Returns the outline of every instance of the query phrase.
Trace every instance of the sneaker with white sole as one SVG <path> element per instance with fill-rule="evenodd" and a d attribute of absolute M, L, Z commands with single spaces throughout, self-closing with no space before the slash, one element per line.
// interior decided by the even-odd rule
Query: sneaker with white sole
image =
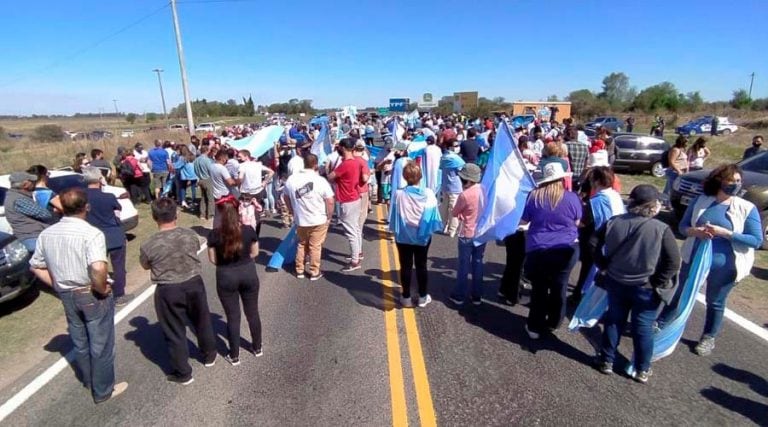
<path fill-rule="evenodd" d="M 425 307 L 430 303 L 432 302 L 432 299 L 430 295 L 428 293 L 426 296 L 422 297 L 420 297 L 418 301 L 418 305 L 420 308 L 424 308 Z"/>
<path fill-rule="evenodd" d="M 637 382 L 644 384 L 648 382 L 649 378 L 652 374 L 653 373 L 651 369 L 647 370 L 649 371 L 636 371 L 633 376 L 633 379 Z"/>
<path fill-rule="evenodd" d="M 320 280 L 323 276 L 323 273 L 322 272 L 315 275 L 311 275 L 310 277 L 310 281 L 316 281 Z"/>
<path fill-rule="evenodd" d="M 214 366 L 216 362 L 217 356 L 213 356 L 215 357 L 210 361 L 208 361 L 204 362 L 204 366 L 207 368 L 212 367 Z"/>
<path fill-rule="evenodd" d="M 540 338 L 540 334 L 536 332 L 530 330 L 526 323 L 525 328 L 525 330 L 528 335 L 530 339 L 536 340 Z"/>
<path fill-rule="evenodd" d="M 449 298 L 452 303 L 458 306 L 462 306 L 464 303 L 464 301 L 455 297 L 451 296 Z"/>
<path fill-rule="evenodd" d="M 112 393 L 107 397 L 103 399 L 94 402 L 98 404 L 105 402 L 120 395 L 121 394 L 128 388 L 128 383 L 126 382 L 119 382 L 121 383 L 114 384 Z"/>
<path fill-rule="evenodd" d="M 253 349 L 253 353 L 255 357 L 259 357 L 263 356 L 263 348 Z"/>
<path fill-rule="evenodd" d="M 700 356 L 706 356 L 710 355 L 715 347 L 715 338 L 710 336 L 704 335 L 694 349 L 695 353 Z"/>
<path fill-rule="evenodd" d="M 305 277 L 306 277 L 304 273 L 303 272 L 301 273 L 297 273 L 296 278 L 299 279 L 305 279 Z"/>
<path fill-rule="evenodd" d="M 409 297 L 401 297 L 401 306 L 404 308 L 412 308 L 414 307 L 413 300 Z"/>
<path fill-rule="evenodd" d="M 175 383 L 186 386 L 194 382 L 194 378 L 192 377 L 186 378 L 182 378 L 172 374 L 173 375 L 167 375 L 167 378 L 166 376 L 167 381 Z"/>
<path fill-rule="evenodd" d="M 231 357 L 230 355 L 226 355 L 225 354 L 224 359 L 233 366 L 237 366 L 241 363 L 240 362 L 238 357 Z"/>
<path fill-rule="evenodd" d="M 345 267 L 340 271 L 344 272 L 350 272 L 361 269 L 361 264 L 359 261 L 356 263 L 351 263 Z"/>

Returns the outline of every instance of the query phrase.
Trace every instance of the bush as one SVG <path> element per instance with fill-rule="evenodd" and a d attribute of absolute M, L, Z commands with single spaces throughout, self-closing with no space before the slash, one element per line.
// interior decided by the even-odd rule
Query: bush
<path fill-rule="evenodd" d="M 42 125 L 35 128 L 33 134 L 32 139 L 38 142 L 56 142 L 61 141 L 65 138 L 65 134 L 61 126 L 52 124 Z"/>

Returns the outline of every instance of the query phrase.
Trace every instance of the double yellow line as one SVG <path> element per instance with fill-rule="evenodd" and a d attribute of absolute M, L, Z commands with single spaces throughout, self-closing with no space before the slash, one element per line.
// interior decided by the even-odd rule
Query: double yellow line
<path fill-rule="evenodd" d="M 436 418 L 418 330 L 413 309 L 396 310 L 395 282 L 393 277 L 400 268 L 399 262 L 393 251 L 389 251 L 394 245 L 390 245 L 383 227 L 379 233 L 380 239 L 379 243 L 380 247 L 385 324 L 393 426 L 408 426 L 408 415 L 398 325 L 398 312 L 402 313 L 405 328 L 405 332 L 413 378 L 419 418 L 421 426 L 436 426 Z M 385 215 L 383 205 L 378 205 L 377 210 L 377 218 L 380 224 Z"/>

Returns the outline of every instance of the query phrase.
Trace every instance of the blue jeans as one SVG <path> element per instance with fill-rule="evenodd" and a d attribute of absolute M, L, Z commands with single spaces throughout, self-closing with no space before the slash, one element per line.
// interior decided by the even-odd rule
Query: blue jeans
<path fill-rule="evenodd" d="M 186 202 L 186 190 L 187 184 L 190 184 L 192 199 L 193 203 L 196 197 L 197 184 L 197 180 L 185 180 L 179 179 L 177 180 L 178 196 L 179 203 Z"/>
<path fill-rule="evenodd" d="M 30 239 L 25 239 L 21 241 L 21 242 L 27 249 L 30 253 L 34 253 L 36 248 L 36 244 L 37 238 L 28 238 Z"/>
<path fill-rule="evenodd" d="M 111 395 L 114 385 L 115 332 L 114 321 L 114 299 L 111 295 L 103 299 L 99 299 L 89 292 L 72 292 L 60 292 L 59 296 L 64 306 L 70 337 L 73 343 L 76 357 L 76 362 L 85 384 L 90 387 L 93 398 L 96 402 L 108 399 Z"/>
<path fill-rule="evenodd" d="M 468 281 L 468 277 L 471 271 L 472 277 L 472 286 L 471 293 L 472 299 L 480 299 L 482 295 L 483 267 L 483 260 L 486 244 L 475 246 L 472 238 L 458 238 L 458 261 L 457 284 L 451 296 L 458 300 L 464 300 L 467 293 Z"/>
<path fill-rule="evenodd" d="M 680 175 L 676 172 L 670 167 L 671 168 L 667 168 L 665 173 L 667 178 L 667 179 L 663 193 L 664 194 L 669 197 L 671 193 L 672 187 L 673 184 L 675 180 L 675 179 Z"/>
<path fill-rule="evenodd" d="M 609 279 L 606 287 L 608 295 L 608 310 L 604 318 L 604 330 L 602 340 L 601 356 L 603 361 L 610 363 L 614 362 L 616 351 L 622 334 L 626 326 L 627 318 L 631 311 L 631 329 L 634 351 L 634 364 L 638 371 L 646 371 L 650 369 L 653 352 L 653 322 L 655 321 L 658 308 L 661 302 L 653 289 L 645 287 L 626 286 Z"/>
<path fill-rule="evenodd" d="M 721 330 L 727 298 L 735 284 L 735 279 L 736 275 L 735 266 L 726 266 L 722 268 L 711 269 L 708 276 L 705 294 L 706 298 L 706 311 L 703 335 L 712 337 L 716 337 Z"/>

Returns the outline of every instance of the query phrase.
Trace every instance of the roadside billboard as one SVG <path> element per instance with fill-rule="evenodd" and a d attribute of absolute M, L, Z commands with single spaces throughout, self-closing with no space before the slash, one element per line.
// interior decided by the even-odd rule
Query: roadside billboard
<path fill-rule="evenodd" d="M 410 103 L 409 98 L 389 98 L 389 110 L 392 112 L 406 112 Z"/>
<path fill-rule="evenodd" d="M 433 99 L 433 95 L 430 93 L 424 93 L 421 99 L 417 104 L 418 108 L 425 109 L 435 108 L 438 106 L 438 102 L 434 101 Z"/>
<path fill-rule="evenodd" d="M 468 110 L 473 108 L 477 108 L 478 104 L 479 97 L 477 91 L 472 91 L 468 92 L 454 92 L 454 100 L 453 109 L 455 113 L 462 113 Z"/>

